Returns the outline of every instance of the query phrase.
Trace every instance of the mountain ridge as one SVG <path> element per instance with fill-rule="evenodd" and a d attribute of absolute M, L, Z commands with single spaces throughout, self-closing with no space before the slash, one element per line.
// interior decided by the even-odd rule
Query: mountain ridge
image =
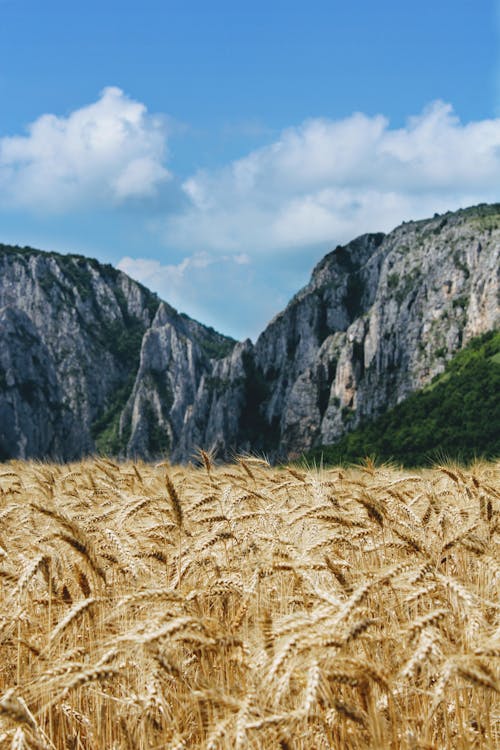
<path fill-rule="evenodd" d="M 43 394 L 43 379 L 53 382 L 50 404 L 59 398 L 60 418 L 46 421 L 56 431 L 44 448 L 29 427 L 28 411 L 36 424 L 46 405 L 40 395 L 31 406 L 23 396 L 27 385 L 4 377 L 16 360 L 18 373 L 30 367 L 21 341 L 16 345 L 11 335 L 0 351 L 0 457 L 55 457 L 67 460 L 93 452 L 149 459 L 168 454 L 173 461 L 188 461 L 200 446 L 225 460 L 240 451 L 264 452 L 273 460 L 284 460 L 318 445 L 331 444 L 361 423 L 375 418 L 442 373 L 446 362 L 473 337 L 500 326 L 498 299 L 500 228 L 500 204 L 483 205 L 403 224 L 389 233 L 365 234 L 329 252 L 314 267 L 309 283 L 296 293 L 284 310 L 276 315 L 255 341 L 236 342 L 189 318 L 116 269 L 80 255 L 62 255 L 0 245 L 0 309 L 8 307 L 27 316 L 42 349 L 39 354 L 50 377 L 40 372 L 34 393 Z M 14 432 L 2 426 L 16 424 Z"/>
<path fill-rule="evenodd" d="M 491 460 L 500 457 L 500 331 L 490 331 L 481 336 L 474 338 L 447 362 L 444 373 L 438 375 L 422 389 L 412 393 L 404 400 L 367 424 L 362 423 L 332 446 L 318 446 L 304 456 L 302 462 L 327 465 L 360 463 L 369 457 L 378 463 L 396 462 L 409 468 L 451 460 L 468 463 L 483 458 Z"/>
<path fill-rule="evenodd" d="M 120 416 L 132 388 L 139 363 L 142 341 L 161 304 L 173 324 L 196 342 L 204 367 L 208 367 L 210 358 L 206 352 L 222 347 L 224 353 L 234 344 L 231 340 L 181 314 L 143 286 L 112 266 L 74 254 L 67 255 L 0 245 L 0 310 L 9 310 L 28 319 L 36 345 L 44 350 L 46 366 L 53 372 L 58 391 L 61 416 L 54 438 L 44 446 L 38 444 L 37 430 L 31 428 L 28 415 L 45 408 L 41 394 L 45 368 L 30 369 L 30 350 L 22 344 L 22 338 L 8 337 L 0 350 L 0 367 L 5 385 L 0 394 L 0 452 L 5 457 L 49 457 L 68 460 L 100 450 L 113 453 L 124 451 L 116 425 L 110 425 L 110 418 Z M 21 396 L 29 387 L 37 395 L 36 404 L 30 404 Z"/>

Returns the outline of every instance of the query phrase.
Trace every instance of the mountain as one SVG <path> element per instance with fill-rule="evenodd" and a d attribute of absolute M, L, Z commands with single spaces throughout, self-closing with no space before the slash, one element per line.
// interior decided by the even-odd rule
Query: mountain
<path fill-rule="evenodd" d="M 326 255 L 314 269 L 310 281 L 270 323 L 254 344 L 249 340 L 237 343 L 179 313 L 118 270 L 87 258 L 0 246 L 0 456 L 44 456 L 68 459 L 96 451 L 149 459 L 168 453 L 173 461 L 187 461 L 200 446 L 225 459 L 240 451 L 264 452 L 273 460 L 289 459 L 316 446 L 332 444 L 362 424 L 374 420 L 443 373 L 446 363 L 475 337 L 500 327 L 499 302 L 500 204 L 482 205 L 420 221 L 404 223 L 389 234 L 366 234 Z"/>
<path fill-rule="evenodd" d="M 293 298 L 285 310 L 272 321 L 253 346 L 249 341 L 237 345 L 229 357 L 215 364 L 212 374 L 203 377 L 183 432 L 183 442 L 173 456 L 180 459 L 194 444 L 205 445 L 227 459 L 233 451 L 261 450 L 276 460 L 291 458 L 315 446 L 331 444 L 359 425 L 375 418 L 442 373 L 448 360 L 474 337 L 499 327 L 500 205 L 483 205 L 422 221 L 405 223 L 388 234 L 367 234 L 330 253 L 314 268 L 310 283 Z"/>
<path fill-rule="evenodd" d="M 177 312 L 141 285 L 113 267 L 82 256 L 47 253 L 31 249 L 0 245 L 0 459 L 15 457 L 44 457 L 69 460 L 98 451 L 114 454 L 124 453 L 128 447 L 124 436 L 128 427 L 122 413 L 132 393 L 138 394 L 135 383 L 140 363 L 141 349 L 160 329 L 167 316 L 172 339 L 176 335 L 190 355 L 192 385 L 178 398 L 177 409 L 187 408 L 191 394 L 204 372 L 210 372 L 212 357 L 228 354 L 235 342 Z M 177 365 L 170 367 L 165 355 L 164 391 L 168 390 L 170 379 L 181 376 Z M 169 435 L 175 441 L 177 424 L 173 417 Z M 162 449 L 168 448 L 166 435 L 161 442 Z M 164 402 L 159 413 L 168 408 Z M 125 425 L 120 432 L 121 417 Z M 153 440 L 153 424 L 149 441 Z"/>
<path fill-rule="evenodd" d="M 316 447 L 304 457 L 306 461 L 334 465 L 359 462 L 370 456 L 381 462 L 395 461 L 408 467 L 427 465 L 448 459 L 469 462 L 478 457 L 495 458 L 500 457 L 500 332 L 491 331 L 473 339 L 447 363 L 444 373 L 435 377 L 432 382 L 374 420 L 358 427 L 344 436 L 335 445 Z"/>

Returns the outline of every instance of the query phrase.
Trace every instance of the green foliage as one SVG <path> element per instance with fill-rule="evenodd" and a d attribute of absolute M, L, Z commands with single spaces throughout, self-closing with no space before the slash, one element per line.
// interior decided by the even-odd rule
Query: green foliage
<path fill-rule="evenodd" d="M 64 275 L 77 290 L 83 302 L 92 296 L 92 275 L 90 269 L 97 271 L 108 283 L 115 287 L 114 292 L 123 313 L 126 308 L 125 296 L 118 284 L 122 272 L 107 263 L 100 263 L 97 259 L 77 254 L 64 254 L 51 251 L 44 251 L 27 246 L 23 247 L 7 245 L 0 243 L 0 255 L 15 256 L 24 263 L 30 257 L 42 256 L 56 261 Z M 136 285 L 144 293 L 145 303 L 152 319 L 157 309 L 159 304 L 159 297 L 135 280 Z M 56 283 L 66 294 L 68 290 L 54 275 L 49 272 L 44 276 L 39 278 L 39 283 L 48 295 L 53 287 Z"/>
<path fill-rule="evenodd" d="M 455 250 L 453 254 L 453 260 L 455 267 L 461 271 L 464 275 L 465 279 L 469 279 L 470 273 L 469 268 L 463 260 L 461 254 L 458 250 Z"/>
<path fill-rule="evenodd" d="M 500 228 L 500 204 L 494 204 L 490 205 L 486 204 L 481 204 L 476 207 L 476 211 L 471 220 L 473 226 L 482 231 L 487 231 L 491 232 L 492 230 Z"/>
<path fill-rule="evenodd" d="M 482 203 L 467 209 L 463 209 L 457 213 L 462 213 L 466 215 L 469 215 L 474 218 L 490 218 L 496 216 L 500 217 L 500 203 L 486 204 L 488 203 Z"/>
<path fill-rule="evenodd" d="M 106 409 L 93 423 L 91 433 L 99 453 L 111 456 L 120 456 L 124 454 L 130 437 L 130 423 L 125 425 L 120 433 L 120 419 L 134 385 L 135 376 L 132 371 L 125 383 L 116 389 Z M 147 447 L 150 454 L 154 456 L 166 454 L 171 446 L 168 434 L 159 424 L 155 413 L 151 405 L 147 404 L 145 408 L 145 414 L 148 427 L 148 443 Z M 160 398 L 163 414 L 168 414 L 173 402 L 173 395 L 166 378 L 166 374 L 151 370 L 146 376 L 149 388 L 156 390 Z"/>
<path fill-rule="evenodd" d="M 236 342 L 232 338 L 228 338 L 216 333 L 213 329 L 209 329 L 209 335 L 197 337 L 198 344 L 206 356 L 212 359 L 221 359 L 230 354 L 234 347 Z"/>
<path fill-rule="evenodd" d="M 351 407 L 345 406 L 343 407 L 342 408 L 341 413 L 342 419 L 344 423 L 347 423 L 353 420 L 355 416 L 355 412 L 354 411 Z"/>
<path fill-rule="evenodd" d="M 163 412 L 168 414 L 173 404 L 174 398 L 166 371 L 161 371 L 150 369 L 146 377 L 146 381 L 151 389 L 155 389 L 158 394 Z"/>
<path fill-rule="evenodd" d="M 145 330 L 144 324 L 138 318 L 128 318 L 124 321 L 119 319 L 112 321 L 106 320 L 102 320 L 99 330 L 96 333 L 104 347 L 113 355 L 124 368 L 136 370 L 139 364 L 140 353 L 142 340 Z"/>
<path fill-rule="evenodd" d="M 231 353 L 236 343 L 236 341 L 230 337 L 224 336 L 211 327 L 202 325 L 200 330 L 191 330 L 191 334 L 204 354 L 211 359 L 222 359 Z M 190 322 L 190 318 L 184 313 L 178 313 L 172 308 L 168 306 L 171 311 L 180 318 Z"/>
<path fill-rule="evenodd" d="M 388 282 L 388 287 L 391 291 L 392 290 L 397 288 L 399 284 L 399 277 L 398 273 L 390 273 L 387 280 Z"/>
<path fill-rule="evenodd" d="M 469 302 L 469 298 L 465 295 L 458 297 L 453 300 L 452 305 L 453 309 L 461 308 L 465 311 L 467 309 Z"/>
<path fill-rule="evenodd" d="M 400 306 L 409 296 L 412 291 L 416 292 L 417 291 L 421 281 L 421 272 L 419 268 L 414 268 L 405 275 L 395 293 L 395 298 Z M 413 294 L 412 298 L 414 298 Z"/>
<path fill-rule="evenodd" d="M 333 445 L 315 449 L 306 455 L 307 461 L 323 459 L 324 464 L 354 463 L 361 461 L 368 455 L 382 462 L 392 460 L 407 466 L 422 466 L 444 457 L 469 462 L 480 456 L 494 458 L 500 456 L 500 332 L 491 332 L 472 341 L 448 363 L 446 370 L 424 389 L 414 394 L 373 422 L 362 425 Z"/>
<path fill-rule="evenodd" d="M 215 377 L 211 376 L 205 376 L 205 383 L 207 388 L 215 392 L 220 394 L 224 392 L 231 384 L 230 380 L 226 378 Z M 241 382 L 243 382 L 244 378 L 240 378 Z"/>
<path fill-rule="evenodd" d="M 34 254 L 42 254 L 42 251 L 36 250 L 28 246 L 23 247 L 17 246 L 7 245 L 0 242 L 0 253 L 6 255 L 26 256 Z"/>
<path fill-rule="evenodd" d="M 147 448 L 150 455 L 154 457 L 159 457 L 169 453 L 170 447 L 170 440 L 167 432 L 159 423 L 151 405 L 147 404 L 145 408 L 145 412 L 148 425 Z"/>
<path fill-rule="evenodd" d="M 57 256 L 58 265 L 74 287 L 76 288 L 81 300 L 84 301 L 88 299 L 92 296 L 92 275 L 89 269 L 97 262 L 91 263 L 92 259 L 88 259 L 81 256 L 65 255 Z"/>
<path fill-rule="evenodd" d="M 130 436 L 127 433 L 120 435 L 120 420 L 121 414 L 126 404 L 134 383 L 134 376 L 132 373 L 125 383 L 115 390 L 105 410 L 93 423 L 91 429 L 91 435 L 95 442 L 98 452 L 105 455 L 116 456 L 124 452 Z"/>
<path fill-rule="evenodd" d="M 103 412 L 94 420 L 91 430 L 91 435 L 95 442 L 97 450 L 102 454 L 116 456 L 124 453 L 130 436 L 130 430 L 124 430 L 120 436 L 120 418 L 133 387 L 137 370 L 139 365 L 141 345 L 144 332 L 144 325 L 139 319 L 129 317 L 125 312 L 125 321 L 119 320 L 112 321 L 102 320 L 100 327 L 96 333 L 103 347 L 115 357 L 124 372 L 124 380 L 118 383 Z"/>
<path fill-rule="evenodd" d="M 56 262 L 62 273 L 60 280 L 54 275 L 52 263 L 43 264 L 38 273 L 39 284 L 49 298 L 54 299 L 54 290 L 70 305 L 75 306 L 75 297 L 92 305 L 97 324 L 92 323 L 89 333 L 97 349 L 112 355 L 117 366 L 114 386 L 93 422 L 91 429 L 91 435 L 99 452 L 107 455 L 123 455 L 130 437 L 130 424 L 120 431 L 120 419 L 133 387 L 140 360 L 140 351 L 146 326 L 143 320 L 130 314 L 125 293 L 121 285 L 122 273 L 109 264 L 101 264 L 97 260 L 74 254 L 68 255 L 0 244 L 0 255 L 14 256 L 18 262 L 26 263 L 30 257 L 42 257 Z M 200 332 L 196 334 L 199 345 L 207 357 L 220 359 L 232 351 L 236 342 L 210 329 L 200 328 Z M 121 311 L 121 317 L 111 321 L 94 296 L 93 270 L 97 272 L 107 284 Z M 148 450 L 154 456 L 169 449 L 169 434 L 160 426 L 152 409 L 148 415 Z M 167 414 L 171 407 L 173 398 L 163 373 L 150 372 L 150 379 L 160 398 L 163 415 Z M 152 320 L 159 306 L 159 298 L 140 284 L 133 282 L 143 291 L 143 301 Z M 38 395 L 32 384 L 27 382 L 19 386 L 25 400 L 32 402 Z M 188 317 L 179 315 L 176 310 L 165 303 L 168 311 L 175 318 Z M 90 326 L 83 316 L 81 322 L 82 326 Z M 0 389 L 4 385 L 0 376 Z"/>

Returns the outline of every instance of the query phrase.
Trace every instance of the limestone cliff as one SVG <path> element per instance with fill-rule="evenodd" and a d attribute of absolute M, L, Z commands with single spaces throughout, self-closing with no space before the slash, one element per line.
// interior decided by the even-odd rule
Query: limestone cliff
<path fill-rule="evenodd" d="M 188 461 L 199 446 L 224 459 L 240 451 L 260 451 L 277 461 L 320 444 L 329 444 L 364 420 L 375 417 L 442 372 L 446 361 L 474 336 L 499 327 L 500 205 L 477 207 L 404 224 L 388 234 L 364 235 L 326 255 L 314 269 L 311 280 L 271 322 L 256 342 L 236 343 L 179 313 L 123 273 L 87 258 L 0 246 L 0 458 L 38 456 L 71 459 L 97 450 L 117 455 L 150 459 L 169 454 L 174 461 Z"/>
<path fill-rule="evenodd" d="M 41 252 L 32 249 L 0 245 L 0 457 L 46 457 L 69 460 L 99 450 L 114 454 L 125 454 L 128 444 L 120 434 L 120 418 L 133 388 L 138 371 L 143 340 L 160 314 L 168 314 L 172 330 L 177 331 L 180 340 L 188 340 L 201 351 L 200 357 L 206 369 L 213 353 L 225 353 L 234 345 L 230 340 L 178 313 L 142 286 L 111 266 L 80 256 Z M 144 445 L 135 440 L 129 449 L 145 455 Z M 180 375 L 183 363 L 174 362 L 174 367 Z M 160 445 L 151 445 L 156 453 L 160 450 Z"/>
<path fill-rule="evenodd" d="M 295 296 L 284 311 L 275 318 L 252 346 L 249 342 L 234 351 L 229 360 L 217 363 L 212 376 L 203 378 L 193 407 L 187 418 L 183 437 L 176 458 L 182 458 L 194 443 L 216 450 L 223 458 L 242 450 L 264 451 L 273 459 L 289 457 L 315 445 L 331 443 L 365 419 L 370 419 L 405 398 L 412 391 L 424 385 L 444 369 L 445 362 L 472 337 L 499 326 L 500 205 L 477 207 L 423 221 L 405 223 L 389 234 L 365 235 L 328 254 L 314 269 L 310 283 Z M 223 425 L 218 414 L 233 414 L 229 427 Z"/>

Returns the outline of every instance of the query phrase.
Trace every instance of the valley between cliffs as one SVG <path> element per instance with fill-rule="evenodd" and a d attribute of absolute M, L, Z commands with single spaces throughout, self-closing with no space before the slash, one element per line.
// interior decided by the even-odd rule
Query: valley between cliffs
<path fill-rule="evenodd" d="M 89 258 L 0 245 L 0 458 L 47 458 L 70 460 L 96 452 L 148 460 L 168 455 L 173 462 L 188 462 L 200 447 L 225 460 L 240 452 L 260 452 L 274 461 L 289 459 L 316 446 L 332 443 L 358 425 L 382 414 L 443 371 L 446 362 L 475 336 L 499 328 L 500 204 L 478 206 L 424 220 L 404 223 L 388 234 L 366 234 L 330 252 L 315 266 L 309 283 L 295 295 L 284 310 L 272 320 L 256 341 L 236 342 L 180 313 L 123 273 Z"/>

